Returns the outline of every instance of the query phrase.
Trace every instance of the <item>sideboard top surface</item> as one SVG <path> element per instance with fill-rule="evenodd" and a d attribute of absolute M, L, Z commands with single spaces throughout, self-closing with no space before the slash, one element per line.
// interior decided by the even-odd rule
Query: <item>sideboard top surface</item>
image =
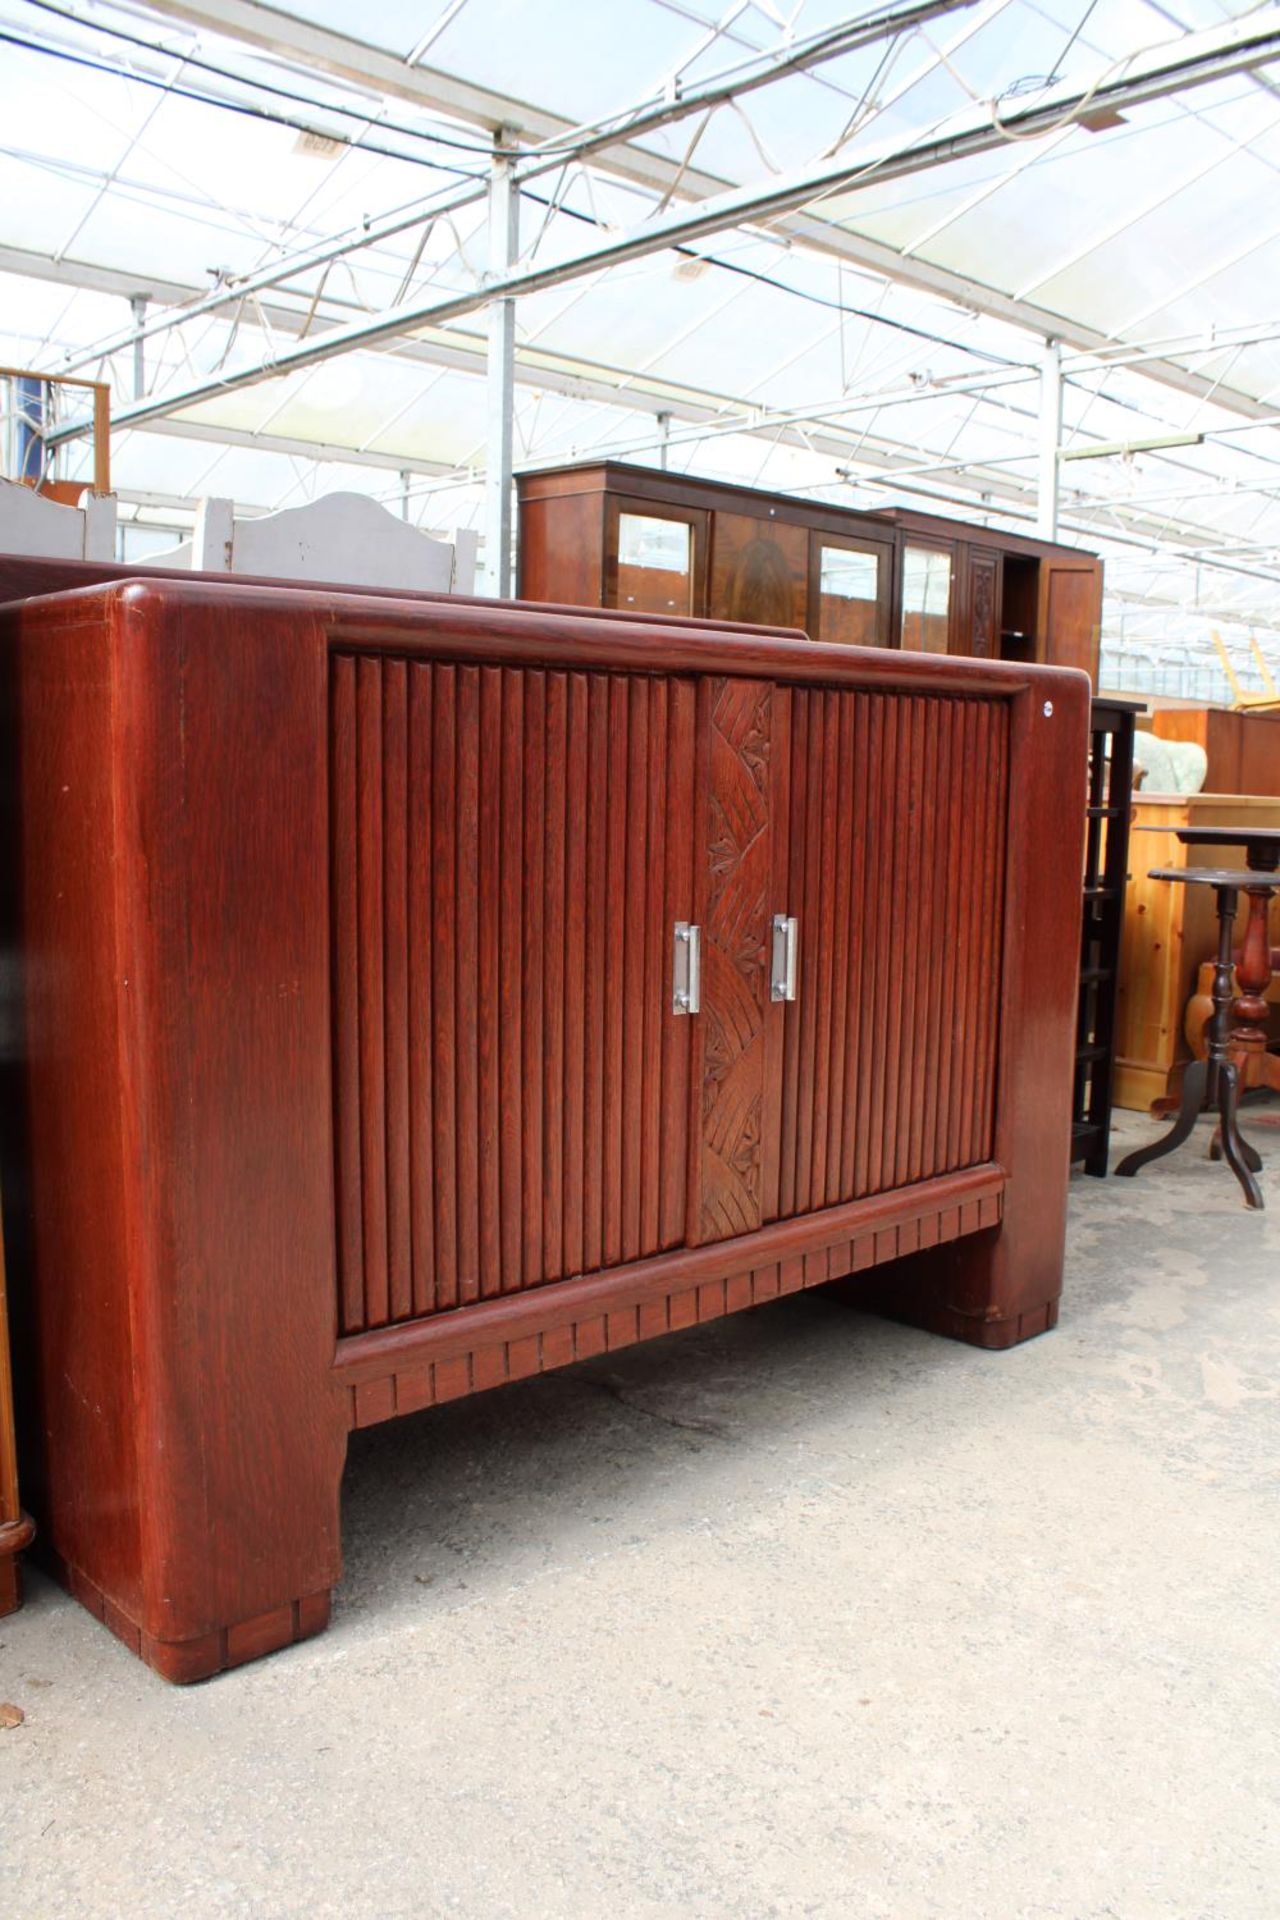
<path fill-rule="evenodd" d="M 305 626 L 318 622 L 337 646 L 500 664 L 505 661 L 644 672 L 711 673 L 917 693 L 954 693 L 1010 697 L 1036 687 L 1048 700 L 1069 694 L 1084 702 L 1089 696 L 1089 677 L 1078 669 L 826 644 L 777 629 L 748 629 L 700 619 L 645 619 L 611 612 L 451 597 L 398 597 L 134 577 L 0 605 L 0 622 L 22 626 L 75 614 L 106 629 L 131 615 L 162 620 L 190 609 L 216 609 L 230 621 L 293 612 Z"/>
<path fill-rule="evenodd" d="M 0 551 L 0 609 L 6 604 L 99 586 L 141 582 L 152 585 L 166 581 L 184 587 L 203 583 L 221 590 L 229 587 L 266 589 L 328 598 L 353 595 L 379 601 L 390 599 L 417 606 L 442 601 L 454 608 L 464 605 L 486 608 L 498 604 L 491 598 L 434 593 L 419 589 L 360 586 L 321 580 L 304 582 L 249 574 L 235 576 L 185 568 L 7 554 Z M 725 631 L 771 632 L 797 638 L 797 630 L 723 620 L 716 623 Z M 541 611 L 581 615 L 582 604 L 539 603 Z M 652 616 L 618 608 L 612 615 L 616 619 L 652 624 Z M 669 625 L 706 624 L 697 616 L 670 614 L 663 617 Z"/>

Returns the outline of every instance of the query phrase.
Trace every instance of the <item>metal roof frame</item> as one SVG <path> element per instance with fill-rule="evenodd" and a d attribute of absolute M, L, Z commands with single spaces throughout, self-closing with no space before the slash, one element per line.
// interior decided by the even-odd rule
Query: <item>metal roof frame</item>
<path fill-rule="evenodd" d="M 887 145 L 865 157 L 823 160 L 762 185 L 736 189 L 645 222 L 640 228 L 609 237 L 555 262 L 492 273 L 476 288 L 409 302 L 303 341 L 268 360 L 128 405 L 115 413 L 118 426 L 172 414 L 217 396 L 411 330 L 415 326 L 461 317 L 500 299 L 532 293 L 740 225 L 792 211 L 869 176 L 880 183 L 998 147 L 1006 140 L 1051 131 L 1093 113 L 1147 102 L 1247 70 L 1280 54 L 1280 11 L 1268 8 L 1264 14 L 1188 36 L 1171 50 L 1159 48 L 1131 57 L 1123 77 L 1050 90 L 1046 97 L 997 121 L 985 111 L 937 138 Z M 49 435 L 49 445 L 59 445 L 85 431 L 71 424 Z"/>
<path fill-rule="evenodd" d="M 540 141 L 568 140 L 575 130 L 571 122 L 528 103 L 463 81 L 440 70 L 406 66 L 376 49 L 255 0 L 147 0 L 150 11 L 244 42 L 374 94 L 385 93 L 493 132 L 506 125 Z M 1070 317 L 1003 293 L 863 235 L 855 235 L 804 207 L 778 217 L 773 226 L 782 235 L 889 279 L 1078 350 L 1095 352 L 1109 345 L 1109 336 Z M 593 165 L 664 195 L 677 191 L 707 200 L 732 188 L 721 178 L 622 142 L 593 152 Z M 1223 384 L 1216 387 L 1171 362 L 1151 361 L 1146 370 L 1150 378 L 1166 386 L 1255 418 L 1260 410 L 1254 397 Z M 949 57 L 976 31 L 1005 9 L 1009 0 L 980 0 L 941 54 Z"/>

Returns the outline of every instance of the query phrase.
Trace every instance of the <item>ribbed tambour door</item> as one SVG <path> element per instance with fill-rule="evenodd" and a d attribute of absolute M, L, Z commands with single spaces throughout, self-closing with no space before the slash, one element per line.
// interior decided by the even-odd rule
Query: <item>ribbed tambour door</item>
<path fill-rule="evenodd" d="M 790 702 L 788 766 L 779 769 L 785 822 L 775 822 L 774 881 L 777 908 L 799 918 L 800 973 L 797 999 L 786 1007 L 782 1036 L 778 1160 L 767 1164 L 766 1217 L 788 1217 L 980 1162 L 991 1155 L 1001 960 L 1008 761 L 1008 716 L 1005 702 L 972 697 L 841 692 L 779 688 L 774 739 L 783 735 L 782 699 Z"/>
<path fill-rule="evenodd" d="M 331 667 L 332 912 L 336 1154 L 341 1325 L 345 1333 L 399 1322 L 668 1249 L 684 1240 L 689 1096 L 689 1021 L 671 1017 L 670 926 L 692 912 L 693 687 L 675 678 L 469 666 L 336 654 Z"/>

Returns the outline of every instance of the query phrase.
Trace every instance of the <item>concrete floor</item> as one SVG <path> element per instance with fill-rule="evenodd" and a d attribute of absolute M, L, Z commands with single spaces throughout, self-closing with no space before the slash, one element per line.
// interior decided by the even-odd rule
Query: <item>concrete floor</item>
<path fill-rule="evenodd" d="M 25 1708 L 25 1725 L 0 1735 L 0 1904 L 6 1915 L 505 1916 L 632 1920 L 782 1916 L 970 1920 L 1240 1920 L 1280 1916 L 1277 1467 L 1280 1462 L 1280 1171 L 1266 1174 L 1269 1213 L 1247 1214 L 1230 1175 L 1191 1148 L 1131 1183 L 1077 1179 L 1061 1329 L 1006 1355 L 987 1355 L 805 1297 L 355 1437 L 345 1493 L 346 1578 L 326 1637 L 194 1690 L 169 1690 L 50 1585 L 32 1576 L 27 1609 L 0 1626 L 0 1696 Z M 1122 1143 L 1152 1133 L 1126 1115 Z"/>

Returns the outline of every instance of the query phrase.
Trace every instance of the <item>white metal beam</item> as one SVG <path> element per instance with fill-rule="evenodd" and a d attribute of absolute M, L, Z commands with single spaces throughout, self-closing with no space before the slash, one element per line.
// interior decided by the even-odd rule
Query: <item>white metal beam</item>
<path fill-rule="evenodd" d="M 941 15 L 975 5 L 977 0 L 908 0 L 905 5 L 889 5 L 785 44 L 780 51 L 748 56 L 720 74 L 663 92 L 637 107 L 590 125 L 576 124 L 527 102 L 516 101 L 437 69 L 430 69 L 256 0 L 147 0 L 149 10 L 259 47 L 354 86 L 413 103 L 498 133 L 507 127 L 529 143 L 571 150 L 576 155 L 607 150 L 612 171 L 650 187 L 660 184 L 651 169 L 659 157 L 624 148 L 630 142 L 690 114 L 702 112 L 793 73 L 798 73 L 863 46 L 914 29 Z"/>
<path fill-rule="evenodd" d="M 1062 427 L 1062 377 L 1061 350 L 1057 340 L 1046 343 L 1040 374 L 1039 435 L 1037 470 L 1037 532 L 1043 540 L 1054 541 L 1058 538 L 1059 501 L 1059 462 Z"/>
<path fill-rule="evenodd" d="M 943 14 L 978 7 L 980 0 L 909 0 L 785 46 L 781 52 L 739 63 L 726 74 L 664 95 L 653 102 L 588 127 L 578 127 L 552 138 L 550 152 L 536 147 L 516 163 L 514 178 L 520 185 L 566 163 L 599 154 L 602 148 L 624 153 L 633 139 L 690 115 L 706 112 L 742 93 L 841 56 L 858 47 L 904 34 Z M 261 268 L 206 293 L 186 314 L 157 316 L 141 330 L 146 339 L 249 294 L 273 287 L 485 198 L 487 185 L 479 181 L 462 186 L 452 185 L 418 202 L 309 247 L 278 256 Z M 363 45 L 339 35 L 322 34 L 352 85 L 364 82 L 351 51 Z M 101 343 L 65 368 L 67 372 L 131 343 L 127 335 Z M 727 183 L 686 174 L 683 183 L 687 195 L 724 190 Z M 292 16 L 278 14 L 270 31 L 286 39 L 300 25 Z M 962 39 L 1008 0 L 986 0 Z M 424 85 L 443 78 L 417 69 Z M 218 13 L 218 7 L 185 9 L 189 14 Z M 512 143 L 518 137 L 519 121 L 505 130 Z M 253 15 L 259 19 L 274 10 L 255 5 Z M 655 161 L 646 154 L 643 169 L 650 174 Z M 169 72 L 156 68 L 152 76 L 167 81 Z M 663 192 L 668 195 L 681 176 L 675 175 Z M 923 75 L 914 72 L 907 86 L 916 84 Z M 312 45 L 313 33 L 307 28 L 303 38 Z M 242 22 L 242 8 L 232 16 Z"/>
<path fill-rule="evenodd" d="M 668 411 L 688 420 L 715 419 L 725 408 L 744 404 L 725 393 L 710 392 L 601 362 L 518 343 L 516 350 L 516 384 L 588 401 L 656 414 Z M 150 276 L 77 260 L 53 261 L 50 257 L 0 245 L 0 272 L 118 296 L 127 301 L 137 296 L 177 305 L 197 296 L 199 290 Z M 388 349 L 397 360 L 483 375 L 486 351 L 484 334 L 454 327 L 417 331 L 413 337 L 394 341 Z M 291 337 L 323 332 L 339 313 L 361 310 L 327 292 L 320 305 L 330 317 L 317 321 L 305 302 L 295 307 L 280 302 L 258 301 L 253 306 L 272 330 Z M 50 373 L 70 372 L 78 364 L 99 365 L 106 356 L 99 352 L 49 368 Z M 133 335 L 124 335 L 118 351 L 131 350 Z"/>
<path fill-rule="evenodd" d="M 984 464 L 921 482 L 918 456 L 882 439 L 867 441 L 852 422 L 855 415 L 889 403 L 908 403 L 938 397 L 933 388 L 904 387 L 864 396 L 833 396 L 831 403 L 778 413 L 753 408 L 733 396 L 657 383 L 651 393 L 637 388 L 637 376 L 623 369 L 559 359 L 553 368 L 523 367 L 517 355 L 517 382 L 611 405 L 668 414 L 684 423 L 677 436 L 686 441 L 703 429 L 714 437 L 729 432 L 760 436 L 859 467 L 865 483 L 923 496 L 972 516 L 986 507 L 1007 519 L 1035 519 L 1034 491 L 1006 470 L 1002 475 Z M 460 485 L 481 483 L 481 470 L 459 472 L 458 465 L 417 459 L 398 451 L 364 452 L 324 442 L 188 419 L 154 419 L 141 429 L 198 441 L 278 452 L 295 457 L 456 479 Z M 12 249 L 0 249 L 0 271 L 30 272 L 60 285 L 81 285 L 126 299 L 144 287 L 158 299 L 182 300 L 190 289 L 83 262 L 53 262 Z M 419 338 L 395 343 L 395 355 L 431 366 L 442 364 L 479 376 L 484 370 L 484 340 L 442 332 L 427 342 Z M 1062 514 L 1063 526 L 1092 537 L 1119 531 L 1108 500 L 1069 506 Z M 1120 503 L 1126 525 L 1149 544 L 1160 526 L 1166 539 L 1203 538 L 1203 531 L 1139 515 L 1140 501 Z M 1003 386 L 1029 377 L 1027 370 L 998 370 L 990 376 L 973 376 L 943 387 L 942 392 Z M 277 330 L 299 332 L 305 315 L 288 307 L 271 305 L 264 315 Z M 647 447 L 648 441 L 608 446 L 609 457 L 622 457 Z M 848 416 L 851 424 L 843 431 L 837 421 Z"/>
<path fill-rule="evenodd" d="M 489 336 L 486 381 L 487 440 L 485 491 L 485 583 L 490 596 L 504 600 L 512 594 L 515 315 L 515 298 L 501 298 L 493 302 L 488 313 Z M 488 255 L 490 276 L 497 281 L 509 276 L 519 251 L 519 197 L 514 184 L 512 158 L 500 149 L 492 162 L 488 217 Z M 501 149 L 514 137 L 505 129 L 496 138 Z"/>
<path fill-rule="evenodd" d="M 187 408 L 219 394 L 270 379 L 350 349 L 473 312 L 496 299 L 538 291 L 738 225 L 798 208 L 869 178 L 881 183 L 992 149 L 1012 133 L 1022 137 L 1055 130 L 1066 120 L 1121 105 L 1130 107 L 1252 67 L 1280 55 L 1280 9 L 1270 8 L 1229 26 L 1187 36 L 1173 48 L 1150 49 L 1133 57 L 1123 78 L 1053 89 L 1035 104 L 1012 113 L 997 127 L 986 109 L 959 116 L 950 133 L 920 142 L 885 146 L 858 160 L 827 159 L 760 185 L 739 188 L 688 209 L 677 209 L 548 264 L 523 267 L 472 289 L 411 301 L 297 344 L 269 360 L 122 408 L 117 417 L 122 424 Z M 85 429 L 64 429 L 48 437 L 53 445 Z"/>
<path fill-rule="evenodd" d="M 332 443 L 266 432 L 257 433 L 247 429 L 192 421 L 163 419 L 142 423 L 135 431 L 258 451 L 277 453 L 319 462 L 400 472 L 406 470 L 429 477 L 457 476 L 460 485 L 470 483 L 471 477 L 451 463 L 415 458 L 402 453 L 386 454 L 352 449 Z"/>

